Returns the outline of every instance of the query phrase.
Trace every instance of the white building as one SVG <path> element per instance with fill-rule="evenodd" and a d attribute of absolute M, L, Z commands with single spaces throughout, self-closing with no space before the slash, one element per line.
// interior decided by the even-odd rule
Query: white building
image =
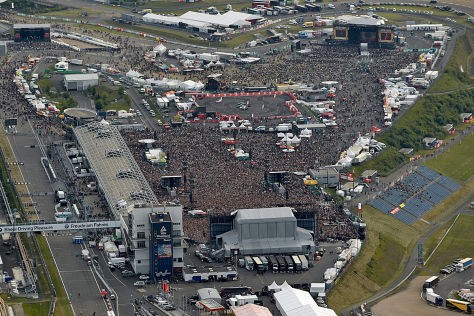
<path fill-rule="evenodd" d="M 87 89 L 88 87 L 93 86 L 97 86 L 99 83 L 99 78 L 97 73 L 89 73 L 87 74 L 68 74 L 64 75 L 64 83 L 66 90 L 83 91 Z"/>
<path fill-rule="evenodd" d="M 217 236 L 217 244 L 224 249 L 226 257 L 230 256 L 237 250 L 240 255 L 257 254 L 270 254 L 293 253 L 297 254 L 310 253 L 314 253 L 315 247 L 314 239 L 311 232 L 303 228 L 297 227 L 297 221 L 293 213 L 293 209 L 289 207 L 272 207 L 274 208 L 250 209 L 241 209 L 234 212 L 235 215 L 234 224 L 235 229 Z"/>

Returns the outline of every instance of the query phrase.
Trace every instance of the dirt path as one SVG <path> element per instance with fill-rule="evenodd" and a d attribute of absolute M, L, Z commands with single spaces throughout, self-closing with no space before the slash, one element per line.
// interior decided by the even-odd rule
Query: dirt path
<path fill-rule="evenodd" d="M 407 316 L 436 316 L 459 315 L 458 313 L 444 309 L 434 307 L 427 304 L 425 300 L 420 297 L 420 292 L 422 285 L 426 278 L 426 276 L 419 276 L 410 281 L 407 288 L 396 294 L 395 294 L 372 307 L 373 314 L 379 316 L 398 316 L 402 315 Z"/>

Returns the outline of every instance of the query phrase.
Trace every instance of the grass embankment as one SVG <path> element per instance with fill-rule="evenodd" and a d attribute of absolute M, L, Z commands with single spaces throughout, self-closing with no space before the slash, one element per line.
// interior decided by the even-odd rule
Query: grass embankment
<path fill-rule="evenodd" d="M 472 77 L 474 74 L 470 74 L 471 64 L 474 57 L 474 41 L 471 32 L 467 31 L 464 35 L 460 36 L 456 42 L 455 49 L 442 74 L 435 82 L 428 92 L 431 93 L 435 93 L 448 91 L 465 88 L 474 84 L 474 81 Z"/>
<path fill-rule="evenodd" d="M 474 224 L 474 215 L 460 215 L 458 219 L 428 262 L 423 268 L 424 272 L 430 274 L 433 272 L 437 272 L 444 266 L 450 263 L 457 258 L 471 257 L 474 252 L 474 244 L 472 241 L 472 235 Z M 452 223 L 452 221 L 442 227 L 437 234 L 432 236 L 429 240 L 429 246 L 433 249 L 443 236 Z"/>
<path fill-rule="evenodd" d="M 458 143 L 452 146 L 449 150 L 449 154 L 444 154 L 437 157 L 426 162 L 426 165 L 435 170 L 454 179 L 459 182 L 463 182 L 470 178 L 473 173 L 474 175 L 474 164 L 473 160 L 474 154 L 474 133 L 472 133 L 466 136 Z"/>
<path fill-rule="evenodd" d="M 364 209 L 364 219 L 367 224 L 367 238 L 363 250 L 338 283 L 334 290 L 329 293 L 329 304 L 338 311 L 347 306 L 358 303 L 374 295 L 377 291 L 391 283 L 401 271 L 418 238 L 429 228 L 428 224 L 420 220 L 409 226 L 365 204 Z M 463 183 L 462 187 L 422 217 L 429 222 L 436 222 L 445 216 L 453 212 L 472 198 L 474 190 L 474 167 L 470 164 L 473 148 L 474 134 L 469 134 L 459 143 L 452 146 L 450 150 L 430 160 L 426 164 L 440 172 L 449 176 L 458 181 Z M 425 274 L 439 271 L 440 267 L 459 257 L 472 255 L 474 251 L 474 245 L 465 246 L 472 238 L 473 219 L 470 219 L 468 223 L 455 230 L 450 233 L 451 237 L 446 241 L 447 246 L 439 247 L 435 255 L 438 259 L 432 261 L 420 271 Z M 442 237 L 452 222 L 452 220 L 445 224 L 429 238 L 425 241 L 424 250 L 425 259 Z M 457 221 L 466 222 L 464 216 Z M 453 248 L 452 244 L 458 242 L 459 246 Z M 456 241 L 462 239 L 467 241 Z M 449 247 L 449 251 L 444 250 Z"/>
<path fill-rule="evenodd" d="M 359 302 L 373 295 L 379 290 L 393 281 L 402 270 L 409 256 L 407 249 L 411 249 L 416 238 L 420 233 L 409 226 L 404 224 L 393 217 L 388 216 L 369 206 L 364 206 L 363 216 L 367 224 L 367 234 L 366 241 L 361 252 L 351 265 L 348 270 L 337 283 L 337 286 L 329 293 L 328 298 L 329 305 L 338 312 L 346 306 Z"/>

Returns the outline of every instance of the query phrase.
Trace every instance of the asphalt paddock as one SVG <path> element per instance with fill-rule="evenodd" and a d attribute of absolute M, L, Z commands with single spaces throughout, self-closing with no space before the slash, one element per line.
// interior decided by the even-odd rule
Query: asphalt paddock
<path fill-rule="evenodd" d="M 291 100 L 290 96 L 283 94 L 284 95 L 266 96 L 245 96 L 223 97 L 221 102 L 216 102 L 220 100 L 220 97 L 204 98 L 197 101 L 200 106 L 205 106 L 207 112 L 218 112 L 224 115 L 238 115 L 244 119 L 251 119 L 253 113 L 253 118 L 265 118 L 273 116 L 285 116 L 292 115 L 292 113 L 286 105 L 285 107 L 285 102 Z M 248 107 L 246 110 L 238 108 L 239 102 L 248 103 Z"/>

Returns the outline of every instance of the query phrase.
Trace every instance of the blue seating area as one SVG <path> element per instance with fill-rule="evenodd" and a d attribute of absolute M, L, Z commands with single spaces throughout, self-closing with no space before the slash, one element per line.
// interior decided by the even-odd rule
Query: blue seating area
<path fill-rule="evenodd" d="M 408 225 L 410 225 L 417 220 L 417 218 L 401 209 L 402 210 L 398 211 L 395 215 L 394 213 L 393 216 L 404 223 Z"/>
<path fill-rule="evenodd" d="M 445 176 L 441 176 L 436 182 L 438 183 L 452 192 L 457 190 L 458 188 L 459 190 L 460 185 L 451 179 Z"/>
<path fill-rule="evenodd" d="M 410 225 L 436 205 L 445 199 L 454 191 L 458 189 L 460 185 L 451 179 L 442 175 L 428 167 L 424 166 L 419 166 L 417 170 L 409 175 L 404 179 L 375 199 L 369 202 L 368 204 L 387 214 L 395 208 L 404 203 L 404 206 L 393 216 L 404 223 Z"/>
<path fill-rule="evenodd" d="M 394 188 L 390 188 L 392 189 L 387 190 L 381 198 L 382 198 L 389 203 L 393 205 L 393 207 L 391 208 L 398 206 L 410 196 L 409 194 L 400 190 Z"/>
<path fill-rule="evenodd" d="M 451 192 L 447 189 L 435 182 L 433 182 L 433 183 L 426 187 L 426 189 L 420 194 L 421 198 L 423 198 L 429 201 L 434 204 L 437 204 L 443 200 L 451 194 Z"/>
<path fill-rule="evenodd" d="M 419 191 L 424 187 L 431 182 L 430 180 L 416 173 L 412 173 L 401 182 L 406 188 L 408 190 L 414 194 L 415 193 Z"/>
<path fill-rule="evenodd" d="M 387 213 L 391 211 L 394 207 L 388 203 L 384 200 L 379 198 L 377 198 L 367 203 L 375 208 L 376 208 L 385 213 Z"/>
<path fill-rule="evenodd" d="M 434 180 L 440 176 L 440 174 L 432 169 L 428 167 L 424 166 L 421 166 L 417 168 L 416 172 L 423 176 L 423 177 L 427 178 L 431 180 Z"/>
<path fill-rule="evenodd" d="M 425 213 L 431 209 L 434 205 L 429 202 L 425 200 L 419 199 L 418 197 L 414 197 L 405 203 L 405 205 L 404 210 L 417 217 L 420 217 Z"/>

